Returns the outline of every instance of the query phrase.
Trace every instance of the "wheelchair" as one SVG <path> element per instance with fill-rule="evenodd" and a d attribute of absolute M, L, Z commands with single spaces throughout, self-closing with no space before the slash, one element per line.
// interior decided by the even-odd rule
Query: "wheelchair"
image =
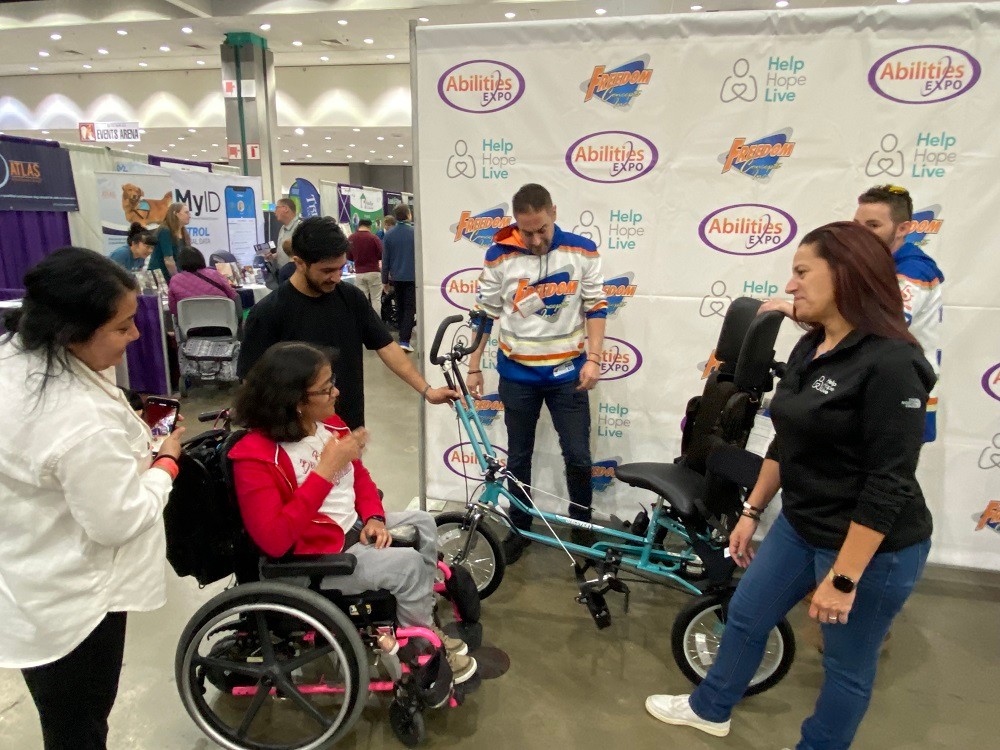
<path fill-rule="evenodd" d="M 618 575 L 623 571 L 675 587 L 696 596 L 676 617 L 671 632 L 671 653 L 684 675 L 696 684 L 703 680 L 716 656 L 735 587 L 737 567 L 728 554 L 728 538 L 760 470 L 762 459 L 744 449 L 762 400 L 783 368 L 774 361 L 774 346 L 783 316 L 775 311 L 757 316 L 761 301 L 749 298 L 734 299 L 725 316 L 714 354 L 719 364 L 706 380 L 702 394 L 687 401 L 680 454 L 673 462 L 637 462 L 617 466 L 614 478 L 637 489 L 654 492 L 656 500 L 649 512 L 644 508 L 629 522 L 612 516 L 604 522 L 585 522 L 525 505 L 508 483 L 530 490 L 511 475 L 495 453 L 458 366 L 480 344 L 483 330 L 480 320 L 472 319 L 471 344 L 468 329 L 459 329 L 448 352 L 440 353 L 447 327 L 464 320 L 459 314 L 442 321 L 431 348 L 431 362 L 440 367 L 448 385 L 463 395 L 455 405 L 456 417 L 482 471 L 482 483 L 466 500 L 466 509 L 438 514 L 439 547 L 448 563 L 468 568 L 484 600 L 500 586 L 506 567 L 502 546 L 484 518 L 491 516 L 515 534 L 582 559 L 575 566 L 579 603 L 585 605 L 598 628 L 610 627 L 611 615 L 605 595 L 612 592 L 624 594 L 628 612 L 629 585 Z M 789 623 L 783 618 L 769 635 L 764 659 L 748 687 L 748 696 L 765 691 L 784 678 L 795 656 L 795 638 Z M 545 524 L 539 531 L 517 529 L 499 504 L 501 499 Z M 556 529 L 576 528 L 592 532 L 595 540 L 587 546 L 557 536 Z"/>
<path fill-rule="evenodd" d="M 371 692 L 391 696 L 388 710 L 391 729 L 404 746 L 415 747 L 425 738 L 424 710 L 459 705 L 478 684 L 477 677 L 455 686 L 439 637 L 429 628 L 405 628 L 396 623 L 396 599 L 385 589 L 352 595 L 318 588 L 324 576 L 350 574 L 357 562 L 351 554 L 288 556 L 280 559 L 262 558 L 245 532 L 232 490 L 228 451 L 246 432 L 229 430 L 227 412 L 202 413 L 200 421 L 225 420 L 226 424 L 185 442 L 179 473 L 163 516 L 167 530 L 167 556 L 178 575 L 195 577 L 202 586 L 232 575 L 236 584 L 209 600 L 194 614 L 182 632 L 175 654 L 175 680 L 184 709 L 208 738 L 227 750 L 321 750 L 336 745 L 356 724 Z M 473 650 L 478 644 L 478 600 L 472 606 L 451 595 L 462 636 Z M 448 597 L 457 576 L 441 562 L 436 591 Z M 417 546 L 416 530 L 409 526 L 393 530 L 396 546 Z"/>

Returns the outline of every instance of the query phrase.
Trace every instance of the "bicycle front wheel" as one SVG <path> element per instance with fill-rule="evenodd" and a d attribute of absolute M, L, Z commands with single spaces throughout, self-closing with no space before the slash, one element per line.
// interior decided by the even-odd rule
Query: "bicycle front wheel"
<path fill-rule="evenodd" d="M 487 598 L 499 587 L 505 573 L 506 563 L 500 544 L 492 530 L 482 520 L 476 527 L 468 547 L 468 553 L 464 554 L 471 530 L 466 514 L 461 512 L 445 512 L 435 517 L 438 533 L 438 551 L 443 554 L 445 563 L 449 565 L 459 565 L 468 571 L 474 580 L 481 600 Z"/>

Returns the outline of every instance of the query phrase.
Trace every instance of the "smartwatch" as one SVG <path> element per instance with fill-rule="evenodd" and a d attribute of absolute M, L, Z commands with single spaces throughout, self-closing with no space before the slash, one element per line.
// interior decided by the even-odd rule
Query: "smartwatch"
<path fill-rule="evenodd" d="M 846 593 L 852 593 L 856 587 L 856 581 L 849 577 L 831 570 L 832 575 L 832 585 L 839 591 Z"/>

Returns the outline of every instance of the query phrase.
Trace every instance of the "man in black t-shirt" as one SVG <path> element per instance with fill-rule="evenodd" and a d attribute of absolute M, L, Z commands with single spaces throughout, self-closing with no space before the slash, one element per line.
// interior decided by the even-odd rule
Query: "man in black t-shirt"
<path fill-rule="evenodd" d="M 335 408 L 351 430 L 364 425 L 364 387 L 362 346 L 375 351 L 386 366 L 431 404 L 442 404 L 459 397 L 457 393 L 445 387 L 432 388 L 392 337 L 362 292 L 352 285 L 340 283 L 349 243 L 339 226 L 331 217 L 314 217 L 301 221 L 292 238 L 295 271 L 290 280 L 251 309 L 247 321 L 238 366 L 238 374 L 242 379 L 264 352 L 276 342 L 301 341 L 335 348 L 340 353 L 334 369 L 340 394 Z"/>

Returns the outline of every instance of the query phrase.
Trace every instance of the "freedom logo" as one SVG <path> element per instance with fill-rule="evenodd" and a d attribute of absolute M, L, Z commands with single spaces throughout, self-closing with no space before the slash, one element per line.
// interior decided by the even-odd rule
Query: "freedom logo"
<path fill-rule="evenodd" d="M 612 337 L 605 337 L 603 350 L 600 358 L 601 380 L 607 381 L 621 379 L 632 375 L 640 369 L 643 359 L 639 350 L 632 344 L 624 340 Z"/>
<path fill-rule="evenodd" d="M 498 393 L 486 394 L 479 398 L 474 398 L 474 407 L 478 414 L 480 421 L 486 426 L 491 426 L 498 416 L 503 410 L 503 405 Z"/>
<path fill-rule="evenodd" d="M 500 229 L 510 225 L 513 221 L 513 217 L 508 214 L 508 204 L 500 204 L 474 215 L 471 211 L 462 211 L 458 222 L 450 227 L 455 243 L 464 238 L 481 247 L 486 248 L 492 244 L 495 233 Z"/>
<path fill-rule="evenodd" d="M 536 282 L 532 283 L 528 278 L 519 278 L 514 294 L 513 301 L 516 310 L 518 304 L 524 300 L 536 294 L 540 297 L 545 306 L 538 310 L 534 313 L 546 320 L 555 321 L 566 304 L 566 298 L 575 294 L 579 288 L 579 282 L 571 278 L 570 274 L 572 267 L 568 265 L 561 268 Z"/>
<path fill-rule="evenodd" d="M 874 63 L 868 72 L 868 83 L 875 93 L 897 103 L 908 104 L 927 104 L 945 101 L 967 93 L 978 81 L 981 74 L 981 65 L 972 55 L 958 48 L 940 45 L 915 45 L 890 52 Z"/>
<path fill-rule="evenodd" d="M 579 89 L 585 93 L 584 103 L 596 99 L 620 109 L 629 109 L 633 100 L 641 94 L 640 86 L 649 85 L 653 72 L 649 66 L 650 58 L 648 54 L 634 59 L 609 71 L 602 65 L 595 66 L 590 79 L 582 82 Z"/>
<path fill-rule="evenodd" d="M 635 294 L 637 286 L 634 282 L 634 272 L 628 272 L 617 277 L 605 280 L 603 287 L 608 307 L 608 316 L 615 316 Z"/>
<path fill-rule="evenodd" d="M 1000 501 L 994 500 L 988 503 L 982 514 L 972 517 L 977 523 L 975 530 L 978 531 L 984 528 L 989 528 L 1000 534 Z"/>
<path fill-rule="evenodd" d="M 637 179 L 652 171 L 658 160 L 658 152 L 651 140 L 633 132 L 612 130 L 593 133 L 580 138 L 568 148 L 565 159 L 567 166 L 573 174 L 588 181 L 602 183 L 620 183 Z"/>
<path fill-rule="evenodd" d="M 596 492 L 604 492 L 608 489 L 615 478 L 615 470 L 619 465 L 621 461 L 621 457 L 616 457 L 599 461 L 592 463 L 592 489 Z"/>
<path fill-rule="evenodd" d="M 1000 401 L 1000 362 L 987 370 L 982 377 L 981 385 L 988 395 L 996 400 Z"/>
<path fill-rule="evenodd" d="M 792 129 L 788 128 L 748 143 L 744 138 L 735 138 L 728 153 L 719 155 L 719 162 L 723 165 L 722 174 L 732 170 L 762 182 L 767 182 L 773 171 L 781 167 L 780 159 L 790 157 L 794 150 L 795 142 L 791 141 Z"/>
<path fill-rule="evenodd" d="M 442 295 L 448 303 L 464 311 L 471 311 L 475 295 L 479 293 L 479 277 L 482 271 L 481 267 L 470 267 L 453 272 L 442 281 L 441 288 Z"/>
<path fill-rule="evenodd" d="M 470 443 L 462 442 L 446 449 L 443 455 L 444 464 L 451 471 L 460 477 L 477 480 L 483 478 L 478 461 Z M 506 465 L 508 453 L 504 448 L 493 445 L 497 458 L 502 465 Z"/>
<path fill-rule="evenodd" d="M 797 225 L 791 215 L 781 209 L 763 204 L 748 203 L 723 207 L 711 213 L 703 219 L 698 228 L 700 238 L 708 246 L 716 251 L 732 255 L 759 255 L 773 252 L 789 244 L 796 237 Z"/>
<path fill-rule="evenodd" d="M 943 219 L 936 218 L 942 213 L 942 207 L 938 205 L 933 205 L 913 213 L 911 231 L 905 238 L 907 242 L 922 246 L 928 242 L 928 235 L 935 235 L 939 233 L 943 223 Z"/>
<path fill-rule="evenodd" d="M 521 98 L 525 89 L 525 80 L 519 71 L 506 63 L 494 60 L 471 60 L 457 64 L 445 72 L 438 81 L 438 92 L 440 97 L 448 106 L 463 112 L 478 114 L 497 112 L 512 106 Z"/>

